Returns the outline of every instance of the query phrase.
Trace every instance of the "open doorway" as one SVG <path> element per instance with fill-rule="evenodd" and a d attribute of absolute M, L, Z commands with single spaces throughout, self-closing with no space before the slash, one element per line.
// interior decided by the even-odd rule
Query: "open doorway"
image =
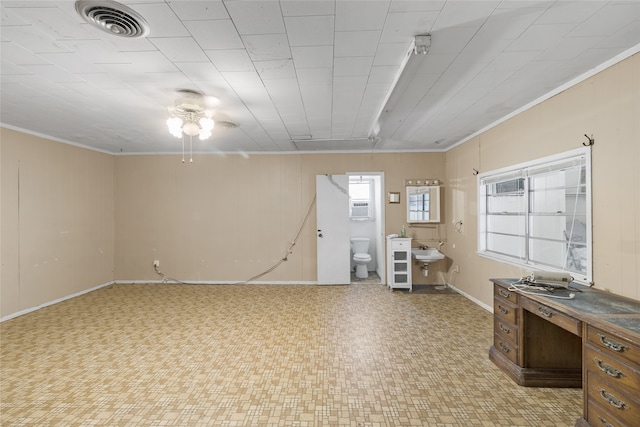
<path fill-rule="evenodd" d="M 385 279 L 384 214 L 384 172 L 348 172 L 349 180 L 349 230 L 351 245 L 350 257 L 351 275 L 351 283 L 359 283 L 382 284 L 386 283 Z M 368 251 L 357 256 L 354 252 L 354 246 L 360 250 L 367 246 L 362 242 L 368 238 Z M 365 256 L 369 255 L 370 259 Z"/>

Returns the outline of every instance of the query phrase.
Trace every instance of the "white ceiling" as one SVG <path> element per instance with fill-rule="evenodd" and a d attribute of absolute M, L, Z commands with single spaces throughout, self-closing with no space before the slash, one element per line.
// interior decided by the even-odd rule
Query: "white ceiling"
<path fill-rule="evenodd" d="M 194 152 L 279 152 L 333 150 L 367 151 L 444 150 L 572 80 L 617 57 L 638 51 L 640 44 L 640 1 L 362 1 L 358 0 L 316 1 L 173 1 L 141 0 L 121 1 L 149 22 L 150 32 L 146 38 L 130 39 L 102 32 L 78 16 L 73 1 L 1 1 L 0 123 L 5 126 L 112 153 L 179 153 L 181 142 L 169 134 L 165 124 L 179 88 L 195 90 L 219 99 L 213 117 L 239 123 L 238 129 L 216 128 L 208 141 L 194 141 Z M 428 55 L 408 55 L 415 35 L 431 33 L 431 46 Z M 394 82 L 406 57 L 408 62 L 392 93 Z"/>

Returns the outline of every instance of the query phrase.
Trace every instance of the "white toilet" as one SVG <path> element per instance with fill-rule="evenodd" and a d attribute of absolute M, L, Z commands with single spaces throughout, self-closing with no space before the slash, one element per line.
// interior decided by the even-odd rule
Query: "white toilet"
<path fill-rule="evenodd" d="M 369 248 L 369 238 L 351 238 L 351 247 L 354 254 L 353 259 L 356 265 L 356 277 L 361 278 L 368 278 L 368 273 L 367 264 L 371 262 L 371 256 L 368 252 Z"/>

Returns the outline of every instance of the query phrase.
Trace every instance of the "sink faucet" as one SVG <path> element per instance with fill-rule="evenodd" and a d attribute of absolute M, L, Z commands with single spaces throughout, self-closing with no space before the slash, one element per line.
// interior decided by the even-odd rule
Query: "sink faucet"
<path fill-rule="evenodd" d="M 428 249 L 428 246 L 426 245 L 421 245 L 419 248 L 419 249 L 424 250 Z"/>

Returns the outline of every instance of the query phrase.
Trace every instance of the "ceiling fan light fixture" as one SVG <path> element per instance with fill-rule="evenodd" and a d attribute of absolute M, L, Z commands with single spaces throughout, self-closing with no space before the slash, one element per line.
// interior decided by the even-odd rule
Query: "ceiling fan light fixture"
<path fill-rule="evenodd" d="M 182 135 L 182 128 L 183 120 L 178 117 L 172 117 L 167 120 L 167 125 L 171 134 L 179 139 Z"/>

